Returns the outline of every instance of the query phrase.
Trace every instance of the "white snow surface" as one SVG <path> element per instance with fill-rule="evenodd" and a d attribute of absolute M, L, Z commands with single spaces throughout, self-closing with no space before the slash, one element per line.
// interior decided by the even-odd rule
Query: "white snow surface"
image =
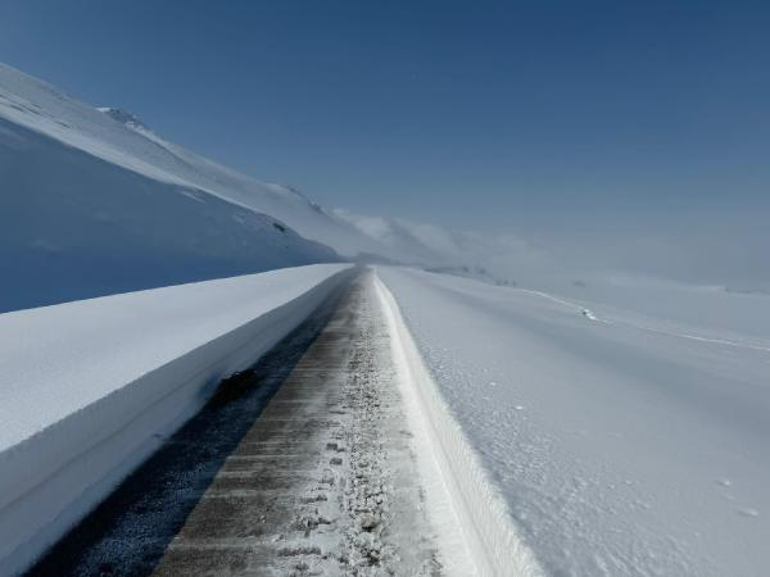
<path fill-rule="evenodd" d="M 68 145 L 158 181 L 196 189 L 257 212 L 267 214 L 286 223 L 304 236 L 331 246 L 340 252 L 353 255 L 367 247 L 366 239 L 347 223 L 324 210 L 290 187 L 261 182 L 197 155 L 162 138 L 145 127 L 141 120 L 129 112 L 109 107 L 95 108 L 66 95 L 51 85 L 27 75 L 9 66 L 0 64 L 0 117 L 54 138 Z"/>
<path fill-rule="evenodd" d="M 378 278 L 375 285 L 390 332 L 392 354 L 411 430 L 414 434 L 413 446 L 425 491 L 427 509 L 439 536 L 442 551 L 446 552 L 441 562 L 447 575 L 538 577 L 543 574 L 531 551 L 524 545 L 517 528 L 508 515 L 504 501 L 481 464 L 462 429 L 452 415 L 411 336 L 393 295 Z"/>
<path fill-rule="evenodd" d="M 132 114 L 113 108 L 98 109 L 71 98 L 50 85 L 0 63 L 0 278 L 0 312 L 104 295 L 321 262 L 338 262 L 346 255 L 376 251 L 374 241 L 289 187 L 262 183 L 196 155 L 157 136 Z"/>
<path fill-rule="evenodd" d="M 348 265 L 315 265 L 125 294 L 0 314 L 0 350 L 4 351 L 0 378 L 0 574 L 8 575 L 24 567 L 101 499 L 129 471 L 160 444 L 163 435 L 171 432 L 200 408 L 221 378 L 248 366 L 306 318 L 343 279 Z"/>
<path fill-rule="evenodd" d="M 760 576 L 770 567 L 770 461 L 767 449 L 770 444 L 770 339 L 750 323 L 744 335 L 735 316 L 722 333 L 712 314 L 708 326 L 660 318 L 594 303 L 591 307 L 550 295 L 402 268 L 378 267 L 378 275 L 393 294 L 423 358 L 451 414 L 477 454 L 490 482 L 501 496 L 518 536 L 546 574 L 564 576 L 627 575 Z M 667 299 L 686 298 L 687 294 L 670 291 Z M 734 308 L 754 301 L 737 300 L 724 308 Z"/>

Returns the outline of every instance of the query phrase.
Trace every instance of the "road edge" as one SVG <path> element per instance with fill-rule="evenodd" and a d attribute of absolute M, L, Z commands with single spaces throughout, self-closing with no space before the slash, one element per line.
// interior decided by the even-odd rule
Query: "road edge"
<path fill-rule="evenodd" d="M 445 401 L 423 360 L 392 293 L 379 277 L 375 267 L 374 284 L 390 332 L 392 353 L 409 420 L 416 434 L 415 443 L 419 468 L 424 478 L 429 515 L 441 533 L 439 541 L 446 558 L 442 560 L 449 574 L 469 575 L 469 570 L 480 576 L 511 576 L 531 577 L 542 576 L 543 572 L 529 548 L 522 541 L 504 500 L 493 484 Z M 467 560 L 460 559 L 458 546 L 465 550 Z"/>

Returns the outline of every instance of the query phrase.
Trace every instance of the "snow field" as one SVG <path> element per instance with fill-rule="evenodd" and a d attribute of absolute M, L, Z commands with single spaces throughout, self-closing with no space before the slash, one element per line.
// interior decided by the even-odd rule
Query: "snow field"
<path fill-rule="evenodd" d="M 703 330 L 676 317 L 652 321 L 635 310 L 618 310 L 601 303 L 571 303 L 548 295 L 407 269 L 379 267 L 379 276 L 397 300 L 402 316 L 439 393 L 475 455 L 504 501 L 519 535 L 545 573 L 563 576 L 764 575 L 768 562 L 770 475 L 766 445 L 770 434 L 770 389 L 767 385 L 768 355 L 760 334 L 736 334 L 737 318 L 721 331 L 715 323 Z M 730 310 L 729 303 L 712 312 L 715 317 Z M 688 297 L 669 291 L 669 299 Z"/>
<path fill-rule="evenodd" d="M 431 517 L 436 524 L 442 540 L 440 549 L 455 555 L 445 555 L 442 561 L 449 575 L 511 576 L 529 577 L 543 574 L 533 555 L 520 539 L 505 502 L 493 485 L 448 407 L 424 363 L 391 292 L 378 277 L 375 282 L 391 334 L 392 352 L 412 429 L 417 432 L 415 445 Z M 465 559 L 470 559 L 474 566 L 466 566 Z M 466 549 L 467 555 L 455 554 Z"/>
<path fill-rule="evenodd" d="M 19 573 L 111 491 L 115 485 L 157 448 L 164 438 L 200 409 L 222 377 L 247 367 L 303 321 L 347 276 L 348 265 L 316 265 L 88 300 L 0 315 L 0 346 L 4 359 L 0 388 L 0 575 Z"/>

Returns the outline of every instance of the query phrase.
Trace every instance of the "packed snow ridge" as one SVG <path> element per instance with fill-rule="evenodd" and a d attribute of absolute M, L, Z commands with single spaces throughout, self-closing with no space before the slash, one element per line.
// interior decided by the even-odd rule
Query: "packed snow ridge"
<path fill-rule="evenodd" d="M 422 477 L 426 480 L 426 495 L 429 511 L 444 537 L 443 549 L 450 551 L 468 551 L 473 570 L 479 576 L 515 575 L 521 577 L 536 577 L 544 574 L 531 550 L 525 545 L 501 495 L 468 440 L 465 433 L 453 416 L 438 386 L 425 363 L 409 331 L 396 301 L 386 285 L 378 278 L 375 285 L 389 329 L 393 357 L 411 428 L 416 433 L 416 448 Z M 469 570 L 448 566 L 448 574 L 467 575 Z M 458 533 L 457 542 L 446 542 Z"/>

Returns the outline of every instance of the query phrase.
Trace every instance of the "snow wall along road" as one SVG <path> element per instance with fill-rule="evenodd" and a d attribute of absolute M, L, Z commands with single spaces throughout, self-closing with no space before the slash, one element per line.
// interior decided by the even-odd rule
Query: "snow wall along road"
<path fill-rule="evenodd" d="M 249 366 L 312 313 L 351 274 L 349 265 L 316 265 L 138 292 L 14 312 L 0 315 L 0 349 L 4 354 L 0 378 L 0 575 L 12 575 L 24 570 L 48 547 L 97 504 L 160 444 L 159 436 L 170 434 L 201 408 L 221 378 Z"/>

